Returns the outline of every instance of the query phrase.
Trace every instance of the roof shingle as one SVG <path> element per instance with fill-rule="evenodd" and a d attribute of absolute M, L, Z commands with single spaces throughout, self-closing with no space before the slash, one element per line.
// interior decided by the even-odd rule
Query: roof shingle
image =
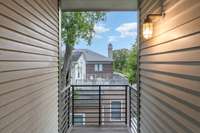
<path fill-rule="evenodd" d="M 91 62 L 95 61 L 96 63 L 96 61 L 103 62 L 111 62 L 114 60 L 110 59 L 112 58 L 106 57 L 100 54 L 87 49 L 75 49 L 73 52 L 72 58 L 73 57 L 75 58 L 71 60 L 75 61 L 73 60 L 78 58 L 77 57 L 79 58 L 81 54 L 83 54 L 85 59 L 85 60 L 90 62 L 91 60 Z"/>

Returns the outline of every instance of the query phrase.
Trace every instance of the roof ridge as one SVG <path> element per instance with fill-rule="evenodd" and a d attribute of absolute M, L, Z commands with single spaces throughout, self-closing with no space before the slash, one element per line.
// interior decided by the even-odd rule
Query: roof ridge
<path fill-rule="evenodd" d="M 97 52 L 93 51 L 89 49 L 75 49 L 75 53 L 76 51 L 79 52 L 79 51 L 85 56 L 86 60 L 91 61 L 112 61 L 112 59 Z"/>

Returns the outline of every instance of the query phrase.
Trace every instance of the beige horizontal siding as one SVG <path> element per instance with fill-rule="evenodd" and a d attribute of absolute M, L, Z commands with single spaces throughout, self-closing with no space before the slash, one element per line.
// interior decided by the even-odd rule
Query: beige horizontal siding
<path fill-rule="evenodd" d="M 142 34 L 140 38 L 139 69 L 139 86 L 141 95 L 140 100 L 141 100 L 140 119 L 141 133 L 197 133 L 200 129 L 200 89 L 200 16 L 199 11 L 200 7 L 200 0 L 165 0 L 164 3 L 165 17 L 154 23 L 154 34 L 152 38 L 148 40 L 143 39 Z M 149 13 L 159 13 L 160 11 L 159 0 L 140 0 L 140 19 L 142 23 L 145 16 Z"/>
<path fill-rule="evenodd" d="M 54 133 L 58 132 L 58 1 L 56 0 L 4 0 L 0 2 L 0 133 Z"/>

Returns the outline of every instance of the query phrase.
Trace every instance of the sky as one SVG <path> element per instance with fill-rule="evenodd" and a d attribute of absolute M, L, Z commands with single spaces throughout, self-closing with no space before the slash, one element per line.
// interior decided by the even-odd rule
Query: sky
<path fill-rule="evenodd" d="M 77 49 L 89 49 L 93 51 L 97 52 L 105 56 L 107 56 L 107 47 L 109 43 L 112 43 L 113 47 L 113 49 L 117 49 L 126 48 L 130 49 L 135 42 L 137 34 L 137 12 L 126 12 L 122 11 L 124 12 L 107 12 L 106 15 L 106 20 L 95 25 L 94 29 L 95 31 L 95 35 L 90 46 L 88 46 L 86 42 L 82 41 L 81 41 L 74 47 Z"/>

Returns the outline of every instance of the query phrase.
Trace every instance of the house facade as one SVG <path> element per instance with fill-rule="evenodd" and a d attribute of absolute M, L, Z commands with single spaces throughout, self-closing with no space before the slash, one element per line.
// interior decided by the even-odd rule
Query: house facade
<path fill-rule="evenodd" d="M 108 57 L 104 56 L 100 54 L 87 49 L 75 49 L 73 52 L 72 58 L 71 77 L 73 84 L 74 82 L 76 83 L 79 81 L 91 81 L 108 80 L 113 79 L 113 70 L 112 66 L 113 62 L 112 57 L 112 44 L 109 44 L 108 47 Z"/>
<path fill-rule="evenodd" d="M 101 92 L 99 92 L 99 86 L 93 87 L 85 86 L 87 87 L 77 87 L 74 92 L 76 93 L 75 99 L 73 104 L 76 108 L 74 111 L 74 125 L 96 125 L 99 123 L 92 123 L 98 118 L 99 106 L 101 107 L 101 117 L 102 125 L 112 123 L 114 122 L 118 124 L 126 119 L 124 114 L 125 110 L 125 90 L 124 86 L 117 86 L 101 87 Z M 71 76 L 72 81 L 71 81 L 73 85 L 92 85 L 107 84 L 105 85 L 121 84 L 128 85 L 128 80 L 121 74 L 113 72 L 113 68 L 112 63 L 113 65 L 112 52 L 112 44 L 108 44 L 108 57 L 104 56 L 100 54 L 87 49 L 77 49 L 73 51 L 72 59 Z M 99 101 L 100 100 L 103 102 L 99 105 Z M 99 99 L 99 93 L 102 97 Z M 97 112 L 97 114 L 91 113 L 92 112 Z M 94 99 L 98 99 L 94 101 Z"/>

